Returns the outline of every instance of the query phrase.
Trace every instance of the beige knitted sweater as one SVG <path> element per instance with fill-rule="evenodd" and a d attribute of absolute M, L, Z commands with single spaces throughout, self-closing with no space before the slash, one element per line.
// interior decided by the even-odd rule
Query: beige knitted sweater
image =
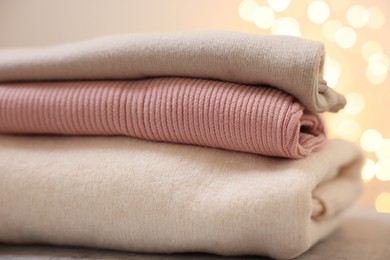
<path fill-rule="evenodd" d="M 216 79 L 247 84 L 265 84 L 281 89 L 298 98 L 309 110 L 317 112 L 330 111 L 335 112 L 344 107 L 346 99 L 327 86 L 322 76 L 324 64 L 324 46 L 320 42 L 287 36 L 272 36 L 224 31 L 200 32 L 136 34 L 114 36 L 44 48 L 17 50 L 6 50 L 0 51 L 0 81 L 58 80 L 79 79 L 130 79 L 157 76 L 179 76 Z"/>

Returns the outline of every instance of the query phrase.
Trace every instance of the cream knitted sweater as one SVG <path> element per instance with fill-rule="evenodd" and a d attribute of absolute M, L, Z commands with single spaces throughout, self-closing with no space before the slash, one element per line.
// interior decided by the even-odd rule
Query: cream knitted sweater
<path fill-rule="evenodd" d="M 301 160 L 288 160 L 200 147 L 152 142 L 120 137 L 103 138 L 75 137 L 24 137 L 0 136 L 0 242 L 31 243 L 46 243 L 97 247 L 145 252 L 208 252 L 226 255 L 252 254 L 263 255 L 284 259 L 292 258 L 302 253 L 315 243 L 330 233 L 339 223 L 341 211 L 351 204 L 359 193 L 361 187 L 359 174 L 362 161 L 359 149 L 353 144 L 339 140 L 329 141 L 324 149 Z"/>

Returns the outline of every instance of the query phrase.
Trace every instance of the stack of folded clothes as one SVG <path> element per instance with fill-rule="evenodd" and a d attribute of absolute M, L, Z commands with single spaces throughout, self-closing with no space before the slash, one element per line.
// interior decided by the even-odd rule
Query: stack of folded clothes
<path fill-rule="evenodd" d="M 0 52 L 0 175 L 0 242 L 15 243 L 45 243 L 94 247 L 144 252 L 207 252 L 225 255 L 260 255 L 286 259 L 296 257 L 333 231 L 339 225 L 341 213 L 351 205 L 361 191 L 360 172 L 363 158 L 360 151 L 354 144 L 341 140 L 327 140 L 322 120 L 318 112 L 330 111 L 336 112 L 345 106 L 345 98 L 327 86 L 323 78 L 324 46 L 319 42 L 286 36 L 269 36 L 231 32 L 212 31 L 207 32 L 139 34 L 115 36 L 46 48 L 5 50 Z"/>

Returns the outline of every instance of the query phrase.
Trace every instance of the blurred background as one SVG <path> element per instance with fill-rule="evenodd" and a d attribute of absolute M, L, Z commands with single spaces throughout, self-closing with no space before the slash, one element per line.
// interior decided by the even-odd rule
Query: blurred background
<path fill-rule="evenodd" d="M 358 206 L 373 208 L 380 212 L 390 213 L 390 80 L 388 76 L 390 64 L 390 20 L 390 1 L 385 0 L 220 0 L 55 0 L 0 0 L 0 48 L 40 46 L 80 40 L 103 35 L 138 32 L 181 31 L 208 29 L 223 29 L 265 34 L 283 34 L 319 40 L 325 43 L 327 52 L 325 71 L 325 78 L 331 86 L 347 97 L 348 105 L 341 113 L 325 115 L 330 137 L 342 137 L 361 145 L 368 157 L 362 175 L 366 187 L 365 192 L 358 202 Z"/>

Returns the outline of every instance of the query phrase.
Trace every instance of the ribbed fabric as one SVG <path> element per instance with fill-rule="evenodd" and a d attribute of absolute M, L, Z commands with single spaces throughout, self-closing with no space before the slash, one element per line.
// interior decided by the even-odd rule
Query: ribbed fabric
<path fill-rule="evenodd" d="M 132 34 L 103 37 L 82 42 L 65 44 L 43 48 L 16 50 L 0 50 L 0 81 L 62 80 L 133 79 L 152 77 L 170 76 L 215 79 L 245 84 L 266 84 L 282 90 L 298 98 L 302 104 L 310 110 L 316 112 L 331 111 L 336 112 L 345 106 L 346 101 L 344 97 L 328 87 L 322 75 L 324 66 L 324 45 L 320 42 L 288 36 L 263 35 L 238 32 L 220 31 L 201 31 L 197 32 Z"/>
<path fill-rule="evenodd" d="M 149 140 L 191 144 L 259 154 L 292 158 L 301 158 L 322 147 L 325 142 L 324 128 L 320 119 L 316 114 L 304 111 L 304 107 L 293 97 L 273 88 L 252 87 L 231 83 L 209 80 L 182 78 L 155 78 L 142 80 L 124 81 L 92 81 L 0 84 L 0 132 L 5 133 L 63 134 L 74 135 L 125 135 Z"/>

